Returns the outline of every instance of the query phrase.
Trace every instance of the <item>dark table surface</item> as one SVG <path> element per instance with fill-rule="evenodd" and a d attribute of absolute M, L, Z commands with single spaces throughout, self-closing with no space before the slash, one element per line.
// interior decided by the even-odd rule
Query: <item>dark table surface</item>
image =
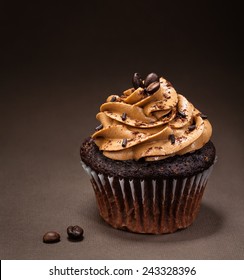
<path fill-rule="evenodd" d="M 144 19 L 151 16 L 151 21 L 140 21 L 140 29 L 134 23 L 131 8 L 125 4 L 117 15 L 115 6 L 98 7 L 100 12 L 93 7 L 49 7 L 48 11 L 42 7 L 30 7 L 20 16 L 17 8 L 5 7 L 7 12 L 3 14 L 3 42 L 1 46 L 3 57 L 0 90 L 0 253 L 0 259 L 244 259 L 244 233 L 243 106 L 243 78 L 241 74 L 241 50 L 239 39 L 230 31 L 239 28 L 236 19 L 225 24 L 225 16 L 229 11 L 223 7 L 218 13 L 203 6 L 204 12 L 197 14 L 186 8 L 184 16 L 181 7 L 161 18 L 159 10 L 152 12 L 143 1 L 138 11 Z M 138 71 L 144 75 L 153 71 L 163 76 L 172 82 L 177 91 L 183 94 L 199 109 L 206 113 L 213 126 L 213 140 L 217 150 L 218 160 L 206 189 L 198 218 L 190 228 L 172 234 L 162 235 L 140 235 L 116 230 L 107 225 L 99 216 L 93 191 L 88 178 L 80 165 L 79 148 L 82 140 L 91 134 L 98 123 L 95 118 L 101 104 L 109 94 L 119 93 L 131 86 L 131 75 Z M 83 226 L 85 233 L 83 242 L 68 242 L 66 235 L 67 226 L 76 224 Z M 42 243 L 42 235 L 51 229 L 61 233 L 61 242 L 52 245 Z M 92 15 L 93 23 L 88 20 Z M 92 9 L 93 14 L 86 13 Z M 144 39 L 145 30 L 148 37 Z M 169 21 L 178 18 L 175 22 Z"/>

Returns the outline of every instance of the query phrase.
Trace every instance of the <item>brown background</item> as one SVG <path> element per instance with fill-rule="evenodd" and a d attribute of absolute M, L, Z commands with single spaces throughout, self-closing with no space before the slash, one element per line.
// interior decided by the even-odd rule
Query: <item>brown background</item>
<path fill-rule="evenodd" d="M 2 1 L 0 10 L 1 30 L 0 129 L 0 259 L 244 259 L 244 220 L 243 128 L 243 58 L 241 41 L 240 8 L 233 0 L 229 6 L 221 1 L 221 5 L 213 6 L 213 1 L 170 1 L 125 1 L 113 2 L 107 1 L 73 2 L 69 4 L 27 4 L 22 1 L 18 4 Z M 79 148 L 81 141 L 92 133 L 97 124 L 95 117 L 100 105 L 109 94 L 119 94 L 131 85 L 131 76 L 135 71 L 145 75 L 153 71 L 164 76 L 199 109 L 208 115 L 214 129 L 213 140 L 217 148 L 218 160 L 204 196 L 201 211 L 195 223 L 189 228 L 174 234 L 157 236 L 133 234 L 112 229 L 99 218 L 92 189 L 87 176 L 83 171 L 79 162 Z M 85 231 L 84 241 L 76 243 L 69 242 L 66 237 L 67 225 L 81 224 Z M 51 229 L 60 232 L 62 239 L 60 243 L 49 245 L 41 243 L 43 234 Z"/>

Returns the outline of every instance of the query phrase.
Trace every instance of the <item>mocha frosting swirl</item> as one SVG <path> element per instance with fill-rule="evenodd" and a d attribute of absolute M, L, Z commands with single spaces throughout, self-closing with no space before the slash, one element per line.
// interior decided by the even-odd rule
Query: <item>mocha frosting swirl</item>
<path fill-rule="evenodd" d="M 123 92 L 121 96 L 115 95 L 109 96 L 106 101 L 100 108 L 97 118 L 101 123 L 98 129 L 92 136 L 96 144 L 106 157 L 116 160 L 138 160 L 142 158 L 148 161 L 159 160 L 176 155 L 180 155 L 197 150 L 204 146 L 210 139 L 212 132 L 212 127 L 208 120 L 182 95 L 177 93 L 171 84 L 165 79 L 161 77 L 159 80 L 160 85 L 154 93 L 149 95 L 143 87 L 131 88 Z"/>

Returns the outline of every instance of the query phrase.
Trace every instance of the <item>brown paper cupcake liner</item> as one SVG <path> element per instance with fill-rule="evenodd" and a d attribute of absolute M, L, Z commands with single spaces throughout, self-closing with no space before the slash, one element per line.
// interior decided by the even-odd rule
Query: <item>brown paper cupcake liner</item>
<path fill-rule="evenodd" d="M 132 179 L 116 177 L 112 177 L 105 174 L 99 173 L 93 170 L 82 161 L 81 162 L 83 167 L 89 176 L 95 193 L 98 207 L 101 217 L 112 227 L 138 233 L 158 234 L 174 232 L 179 229 L 185 228 L 192 224 L 198 214 L 203 193 L 210 175 L 213 169 L 213 165 L 209 168 L 201 173 L 187 178 L 167 179 L 160 178 L 152 179 Z"/>

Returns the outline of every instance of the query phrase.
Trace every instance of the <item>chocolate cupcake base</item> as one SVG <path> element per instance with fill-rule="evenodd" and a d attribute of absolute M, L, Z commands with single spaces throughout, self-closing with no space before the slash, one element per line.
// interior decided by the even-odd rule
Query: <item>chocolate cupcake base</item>
<path fill-rule="evenodd" d="M 183 178 L 162 178 L 158 177 L 154 179 L 146 178 L 147 179 L 134 178 L 132 179 L 119 177 L 97 172 L 81 161 L 83 167 L 90 177 L 91 182 L 95 193 L 98 207 L 101 216 L 107 223 L 116 228 L 138 233 L 158 234 L 175 232 L 176 230 L 185 228 L 193 223 L 198 213 L 204 190 L 213 167 L 213 165 L 207 169 L 197 174 Z"/>

